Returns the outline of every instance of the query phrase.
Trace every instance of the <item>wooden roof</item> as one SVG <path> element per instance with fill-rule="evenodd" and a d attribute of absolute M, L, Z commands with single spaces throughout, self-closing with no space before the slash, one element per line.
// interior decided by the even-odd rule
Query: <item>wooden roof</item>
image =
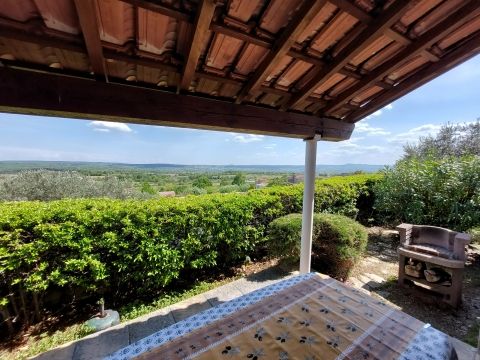
<path fill-rule="evenodd" d="M 268 133 L 303 137 L 331 130 L 325 137 L 337 140 L 348 138 L 353 128 L 352 124 L 480 52 L 480 0 L 222 0 L 1 0 L 0 5 L 0 74 L 0 107 L 1 111 L 59 114 L 131 121 Z M 190 108 L 188 114 L 159 114 L 146 108 L 160 102 L 165 109 L 173 106 Z M 123 102 L 122 110 L 94 104 L 91 111 L 80 100 L 84 101 Z M 63 99 L 71 96 L 78 100 L 68 105 L 57 102 L 61 90 Z M 138 110 L 141 104 L 144 115 L 138 117 L 126 108 L 127 104 Z M 225 109 L 215 113 L 211 122 L 206 118 L 210 108 Z M 55 92 L 34 96 L 35 91 L 42 93 L 48 87 L 55 88 Z M 58 81 L 60 75 L 67 75 L 62 82 Z"/>

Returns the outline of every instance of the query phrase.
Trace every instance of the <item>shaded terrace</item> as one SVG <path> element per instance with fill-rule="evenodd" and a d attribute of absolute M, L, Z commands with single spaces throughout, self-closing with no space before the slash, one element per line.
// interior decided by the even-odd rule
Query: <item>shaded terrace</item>
<path fill-rule="evenodd" d="M 480 2 L 476 0 L 375 1 L 371 0 L 270 0 L 189 1 L 105 0 L 4 0 L 0 4 L 0 111 L 4 112 L 243 132 L 306 139 L 305 184 L 303 215 L 301 272 L 310 272 L 310 258 L 314 187 L 317 141 L 340 141 L 349 139 L 358 121 L 480 52 Z"/>

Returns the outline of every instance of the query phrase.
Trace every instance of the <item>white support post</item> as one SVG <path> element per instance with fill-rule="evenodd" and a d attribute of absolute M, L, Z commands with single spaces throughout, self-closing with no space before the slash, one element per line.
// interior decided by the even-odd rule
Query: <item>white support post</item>
<path fill-rule="evenodd" d="M 300 273 L 304 274 L 310 272 L 311 266 L 312 236 L 313 223 L 314 203 L 315 176 L 316 170 L 316 160 L 317 142 L 320 138 L 320 135 L 317 135 L 313 138 L 304 140 L 306 144 L 305 153 L 304 186 L 302 220 L 301 246 L 300 259 Z"/>

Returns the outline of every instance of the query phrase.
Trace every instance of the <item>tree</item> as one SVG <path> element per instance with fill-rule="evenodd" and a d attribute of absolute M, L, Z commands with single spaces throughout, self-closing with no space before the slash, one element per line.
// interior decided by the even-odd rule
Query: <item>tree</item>
<path fill-rule="evenodd" d="M 288 182 L 288 178 L 285 174 L 284 176 L 281 176 L 275 177 L 271 179 L 270 180 L 267 185 L 268 187 L 277 186 L 292 185 Z"/>
<path fill-rule="evenodd" d="M 202 188 L 206 188 L 212 186 L 212 182 L 211 181 L 208 177 L 207 175 L 200 175 L 196 177 L 192 185 L 195 187 Z"/>
<path fill-rule="evenodd" d="M 431 158 L 440 159 L 452 156 L 457 157 L 472 155 L 480 156 L 480 118 L 474 122 L 463 124 L 449 124 L 442 126 L 436 136 L 431 136 L 421 137 L 418 144 L 407 144 L 404 148 L 405 155 L 403 157 L 404 160 L 413 158 L 424 159 Z"/>
<path fill-rule="evenodd" d="M 232 182 L 233 185 L 237 185 L 240 186 L 246 183 L 246 177 L 244 173 L 237 173 L 234 178 Z"/>
<path fill-rule="evenodd" d="M 83 175 L 75 171 L 28 170 L 26 170 L 7 178 L 0 185 L 0 200 L 14 201 L 33 200 L 48 201 L 66 198 L 88 198 L 103 197 L 123 199 L 128 198 L 140 198 L 145 197 L 134 189 L 131 183 L 120 180 L 113 176 L 103 176 L 98 179 Z"/>
<path fill-rule="evenodd" d="M 154 195 L 156 192 L 155 188 L 149 183 L 150 182 L 145 181 L 141 184 L 141 192 L 144 193 L 152 195 Z"/>

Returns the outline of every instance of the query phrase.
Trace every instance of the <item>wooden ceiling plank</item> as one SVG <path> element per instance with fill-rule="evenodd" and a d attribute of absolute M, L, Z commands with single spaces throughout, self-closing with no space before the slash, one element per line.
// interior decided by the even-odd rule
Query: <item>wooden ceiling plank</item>
<path fill-rule="evenodd" d="M 284 111 L 295 106 L 309 96 L 314 90 L 320 86 L 341 69 L 354 57 L 366 48 L 389 28 L 400 19 L 410 6 L 411 2 L 398 0 L 385 10 L 383 14 L 376 18 L 346 46 L 340 51 L 330 64 L 326 66 L 318 73 L 294 96 L 284 106 Z"/>
<path fill-rule="evenodd" d="M 99 24 L 97 12 L 97 4 L 96 0 L 74 0 L 82 32 L 90 62 L 93 71 L 96 75 L 101 76 L 108 82 L 108 78 L 101 40 L 99 32 Z"/>
<path fill-rule="evenodd" d="M 306 0 L 296 12 L 293 18 L 283 30 L 280 36 L 273 45 L 272 49 L 257 67 L 253 75 L 250 76 L 246 84 L 242 89 L 236 100 L 237 103 L 241 103 L 248 95 L 252 91 L 260 87 L 265 79 L 275 68 L 282 59 L 289 51 L 298 37 L 310 23 L 325 4 L 327 0 Z"/>
<path fill-rule="evenodd" d="M 431 46 L 450 32 L 459 27 L 468 21 L 470 15 L 480 8 L 480 2 L 477 0 L 471 0 L 444 20 L 426 32 L 420 37 L 394 56 L 379 66 L 360 81 L 340 94 L 327 106 L 322 110 L 326 113 L 332 112 L 342 106 L 343 104 L 374 84 L 376 81 L 380 80 L 396 68 L 406 61 L 422 53 L 427 56 L 424 52 Z M 438 56 L 432 60 L 439 61 Z"/>
<path fill-rule="evenodd" d="M 183 67 L 182 76 L 179 90 L 188 90 L 192 80 L 193 80 L 199 57 L 200 57 L 202 48 L 215 12 L 216 0 L 203 0 L 199 3 L 194 24 L 192 39 L 189 45 L 189 49 L 187 52 L 187 57 Z"/>
<path fill-rule="evenodd" d="M 370 101 L 367 105 L 348 115 L 344 120 L 352 123 L 358 121 L 419 87 L 424 84 L 443 74 L 447 69 L 449 70 L 475 56 L 480 54 L 480 31 L 479 31 L 454 50 L 443 57 L 436 63 L 424 65 L 421 69 L 391 89 L 383 92 Z"/>
<path fill-rule="evenodd" d="M 86 79 L 5 68 L 0 68 L 0 112 L 31 114 L 54 116 L 156 125 L 198 128 L 225 131 L 237 131 L 290 137 L 305 138 L 313 136 L 317 133 L 322 134 L 322 140 L 331 140 L 335 141 L 348 139 L 355 125 L 332 119 L 321 118 L 311 115 L 281 112 L 277 110 L 257 106 L 239 105 L 229 102 L 181 94 L 177 94 L 129 85 L 99 82 Z"/>

